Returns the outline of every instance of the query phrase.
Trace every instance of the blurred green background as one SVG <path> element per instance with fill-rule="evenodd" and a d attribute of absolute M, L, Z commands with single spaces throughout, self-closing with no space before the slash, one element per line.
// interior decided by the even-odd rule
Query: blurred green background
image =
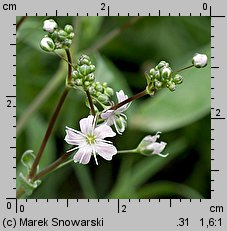
<path fill-rule="evenodd" d="M 147 157 L 136 154 L 124 154 L 114 156 L 113 161 L 108 162 L 99 157 L 99 165 L 96 166 L 93 159 L 89 164 L 84 166 L 73 163 L 43 178 L 42 183 L 30 198 L 210 198 L 210 98 L 210 62 L 207 67 L 203 69 L 192 68 L 183 72 L 184 82 L 173 93 L 166 89 L 159 92 L 152 98 L 146 97 L 132 103 L 127 113 L 128 119 L 128 128 L 122 136 L 117 136 L 113 141 L 119 150 L 135 148 L 144 136 L 162 131 L 161 140 L 168 143 L 164 153 L 170 153 L 166 159 L 157 156 Z M 107 82 L 116 91 L 122 89 L 130 96 L 143 90 L 146 86 L 146 82 L 143 72 L 153 67 L 161 60 L 169 62 L 171 67 L 176 70 L 191 64 L 191 59 L 195 52 L 206 53 L 210 59 L 210 17 L 59 17 L 52 17 L 62 28 L 67 22 L 74 25 L 76 35 L 73 41 L 72 51 L 74 63 L 81 53 L 90 55 L 97 68 L 95 75 L 98 80 Z M 36 153 L 47 128 L 48 122 L 63 90 L 67 73 L 67 66 L 58 56 L 42 51 L 38 45 L 44 33 L 41 26 L 46 17 L 29 17 L 24 22 L 17 33 L 17 175 L 22 169 L 20 158 L 25 150 L 32 149 Z M 55 160 L 70 147 L 64 140 L 65 134 L 65 125 L 78 129 L 78 123 L 80 119 L 87 116 L 89 112 L 84 103 L 84 95 L 73 89 L 66 100 L 44 153 L 40 165 L 40 170 Z"/>

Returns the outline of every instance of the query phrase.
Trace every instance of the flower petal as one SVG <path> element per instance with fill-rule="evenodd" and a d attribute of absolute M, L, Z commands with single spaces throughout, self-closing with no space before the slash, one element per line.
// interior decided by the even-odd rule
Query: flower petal
<path fill-rule="evenodd" d="M 167 143 L 163 142 L 157 143 L 159 142 L 154 142 L 156 143 L 153 143 L 147 146 L 147 149 L 152 151 L 152 154 L 161 154 L 161 153 L 164 149 Z"/>
<path fill-rule="evenodd" d="M 80 128 L 82 133 L 86 135 L 89 134 L 91 134 L 93 129 L 93 126 L 94 116 L 90 115 L 86 118 L 81 119 L 79 123 L 80 123 Z"/>
<path fill-rule="evenodd" d="M 119 103 L 129 98 L 128 97 L 127 94 L 126 96 L 123 90 L 118 91 L 120 92 L 116 92 L 117 97 L 118 101 L 118 103 Z"/>
<path fill-rule="evenodd" d="M 127 99 L 128 99 L 128 96 L 124 94 L 124 91 L 122 90 L 118 91 L 120 92 L 116 92 L 117 98 L 118 99 L 118 103 L 122 102 Z M 117 109 L 116 109 L 115 113 L 120 114 L 125 111 L 127 110 L 130 105 L 130 103 L 128 103 L 124 105 Z"/>
<path fill-rule="evenodd" d="M 94 135 L 95 135 L 97 139 L 103 139 L 107 137 L 113 137 L 117 134 L 114 132 L 113 132 L 112 128 L 110 126 L 103 124 L 99 126 L 94 129 Z"/>
<path fill-rule="evenodd" d="M 75 145 L 82 145 L 85 144 L 83 143 L 87 141 L 85 139 L 82 135 L 78 134 L 77 134 L 73 131 L 74 130 L 68 127 L 66 127 L 66 133 L 65 140 L 68 144 Z"/>
<path fill-rule="evenodd" d="M 112 156 L 116 154 L 117 154 L 117 150 L 115 146 L 111 144 L 105 143 L 101 141 L 99 142 L 97 142 L 95 146 L 96 152 L 105 159 L 108 160 L 112 160 Z"/>
<path fill-rule="evenodd" d="M 107 110 L 107 111 L 102 113 L 101 116 L 102 119 L 107 119 L 112 116 L 114 115 L 114 110 Z"/>
<path fill-rule="evenodd" d="M 80 148 L 74 156 L 74 158 L 73 158 L 75 163 L 79 162 L 81 164 L 85 164 L 89 163 L 91 157 L 92 151 L 92 150 L 89 146 L 85 146 L 87 147 Z"/>

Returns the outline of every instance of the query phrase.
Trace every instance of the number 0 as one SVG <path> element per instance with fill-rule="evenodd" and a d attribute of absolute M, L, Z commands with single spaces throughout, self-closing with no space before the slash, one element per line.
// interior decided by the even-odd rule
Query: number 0
<path fill-rule="evenodd" d="M 203 10 L 207 10 L 207 3 L 203 3 Z"/>

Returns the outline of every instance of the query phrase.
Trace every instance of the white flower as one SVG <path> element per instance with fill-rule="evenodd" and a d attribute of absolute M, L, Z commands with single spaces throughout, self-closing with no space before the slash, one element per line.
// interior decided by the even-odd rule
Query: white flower
<path fill-rule="evenodd" d="M 113 155 L 117 154 L 117 150 L 115 146 L 109 141 L 104 140 L 104 138 L 109 137 L 113 137 L 117 134 L 112 130 L 112 128 L 105 124 L 96 127 L 96 118 L 91 115 L 86 118 L 80 119 L 80 126 L 81 132 L 68 127 L 66 127 L 66 134 L 65 141 L 69 144 L 78 146 L 70 150 L 70 151 L 78 149 L 77 153 L 74 156 L 74 162 L 78 162 L 83 164 L 87 164 L 90 160 L 91 156 L 94 155 L 95 161 L 98 166 L 97 158 L 96 156 L 97 154 L 108 160 L 112 160 Z"/>
<path fill-rule="evenodd" d="M 44 51 L 51 52 L 55 49 L 55 45 L 52 39 L 48 37 L 45 37 L 41 40 L 40 45 L 40 46 Z"/>
<path fill-rule="evenodd" d="M 122 113 L 127 110 L 130 105 L 130 103 L 128 103 L 124 105 L 115 110 L 108 110 L 105 112 L 101 114 L 101 118 L 104 119 L 105 119 L 105 123 L 110 126 L 114 125 L 116 130 L 118 134 L 122 134 L 124 131 L 126 126 L 126 122 L 127 118 L 125 114 Z M 129 99 L 128 98 L 127 94 L 126 96 L 123 90 L 118 91 L 120 92 L 116 92 L 118 103 L 120 103 L 127 99 Z"/>
<path fill-rule="evenodd" d="M 58 26 L 56 22 L 52 19 L 47 19 L 49 20 L 45 20 L 43 23 L 43 29 L 44 31 L 52 33 Z"/>
<path fill-rule="evenodd" d="M 138 146 L 137 149 L 138 152 L 144 155 L 149 155 L 147 156 L 154 154 L 158 155 L 162 157 L 164 157 L 168 156 L 168 154 L 164 155 L 160 153 L 164 150 L 164 149 L 167 144 L 167 143 L 161 141 L 160 143 L 156 142 L 156 141 L 160 136 L 161 132 L 157 132 L 154 136 L 149 135 L 143 138 L 143 139 Z"/>
<path fill-rule="evenodd" d="M 207 64 L 207 59 L 208 61 L 207 55 L 203 54 L 196 53 L 193 58 L 192 61 L 192 63 L 195 67 L 200 68 L 205 67 Z"/>

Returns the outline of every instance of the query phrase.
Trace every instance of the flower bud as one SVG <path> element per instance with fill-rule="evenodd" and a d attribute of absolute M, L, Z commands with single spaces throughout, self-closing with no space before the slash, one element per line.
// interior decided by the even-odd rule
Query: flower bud
<path fill-rule="evenodd" d="M 171 68 L 164 67 L 161 72 L 161 74 L 162 78 L 167 79 L 169 78 L 172 72 Z"/>
<path fill-rule="evenodd" d="M 105 104 L 106 103 L 110 100 L 109 99 L 105 94 L 100 94 L 98 97 L 98 99 L 100 102 Z"/>
<path fill-rule="evenodd" d="M 155 74 L 155 69 L 153 68 L 149 70 L 151 71 L 148 73 L 152 76 L 156 75 Z"/>
<path fill-rule="evenodd" d="M 86 55 L 81 55 L 79 59 L 78 64 L 80 66 L 84 64 L 89 65 L 91 65 L 90 57 Z"/>
<path fill-rule="evenodd" d="M 164 150 L 164 149 L 167 143 L 161 141 L 160 143 L 156 142 L 156 141 L 160 136 L 160 132 L 158 132 L 153 136 L 149 135 L 143 138 L 143 139 L 138 146 L 136 150 L 140 153 L 144 155 L 149 156 L 154 154 L 158 155 L 162 157 L 165 157 L 169 154 L 164 155 L 160 153 Z"/>
<path fill-rule="evenodd" d="M 83 82 L 82 79 L 75 79 L 74 83 L 78 86 L 82 86 Z"/>
<path fill-rule="evenodd" d="M 78 68 L 81 74 L 84 76 L 88 75 L 91 71 L 90 70 L 90 66 L 84 64 L 84 65 L 79 66 L 79 68 Z"/>
<path fill-rule="evenodd" d="M 119 116 L 116 120 L 116 129 L 118 133 L 118 134 L 122 135 L 122 134 L 125 130 L 127 123 L 124 117 L 123 116 Z"/>
<path fill-rule="evenodd" d="M 170 91 L 175 91 L 176 89 L 176 84 L 174 82 L 170 81 L 169 83 L 168 81 L 167 87 L 168 87 Z"/>
<path fill-rule="evenodd" d="M 73 32 L 73 26 L 68 24 L 69 25 L 65 25 L 64 30 L 65 32 L 69 34 L 69 33 Z"/>
<path fill-rule="evenodd" d="M 104 90 L 104 94 L 105 94 L 109 97 L 113 96 L 114 92 L 112 88 L 108 87 Z"/>
<path fill-rule="evenodd" d="M 75 35 L 74 31 L 73 33 L 72 31 L 68 36 L 69 39 L 73 39 Z"/>
<path fill-rule="evenodd" d="M 155 71 L 155 74 L 154 75 L 155 79 L 160 79 L 160 72 L 159 71 Z"/>
<path fill-rule="evenodd" d="M 86 77 L 86 80 L 90 81 L 94 81 L 95 80 L 95 76 L 92 72 L 90 75 L 89 73 Z"/>
<path fill-rule="evenodd" d="M 56 22 L 52 19 L 48 19 L 50 20 L 45 20 L 43 23 L 43 30 L 47 32 L 51 32 L 50 33 L 54 32 L 54 31 L 58 26 Z"/>
<path fill-rule="evenodd" d="M 162 61 L 156 66 L 158 70 L 164 68 L 165 67 L 169 67 L 169 64 L 167 63 L 168 62 Z"/>
<path fill-rule="evenodd" d="M 54 51 L 55 47 L 55 45 L 52 39 L 48 37 L 44 37 L 41 41 L 40 43 L 40 47 L 45 51 L 47 52 L 51 52 Z"/>
<path fill-rule="evenodd" d="M 103 90 L 103 88 L 101 84 L 99 83 L 101 82 L 96 82 L 95 88 L 98 92 L 102 92 Z"/>
<path fill-rule="evenodd" d="M 64 41 L 66 39 L 67 35 L 67 33 L 63 30 L 59 30 L 58 32 L 58 36 L 59 40 Z"/>
<path fill-rule="evenodd" d="M 72 43 L 72 40 L 70 39 L 65 39 L 64 44 L 68 47 L 70 47 Z"/>
<path fill-rule="evenodd" d="M 154 84 L 155 82 L 155 87 L 158 91 L 159 88 L 160 90 L 162 86 L 162 82 L 161 82 L 157 80 L 155 80 Z"/>
<path fill-rule="evenodd" d="M 208 61 L 207 55 L 203 54 L 196 53 L 193 58 L 192 60 L 192 64 L 197 68 L 202 68 L 206 66 L 207 64 L 207 59 Z"/>
<path fill-rule="evenodd" d="M 174 83 L 177 84 L 181 84 L 183 81 L 183 77 L 181 75 L 177 74 L 176 74 L 173 79 Z"/>

